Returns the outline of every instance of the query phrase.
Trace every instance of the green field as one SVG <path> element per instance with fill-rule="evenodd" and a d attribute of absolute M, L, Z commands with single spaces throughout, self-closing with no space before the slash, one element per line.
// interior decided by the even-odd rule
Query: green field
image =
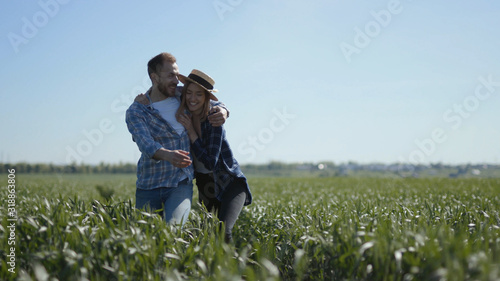
<path fill-rule="evenodd" d="M 159 217 L 134 209 L 135 175 L 16 175 L 16 209 L 18 213 L 14 231 L 9 229 L 7 175 L 2 173 L 1 205 L 0 250 L 1 261 L 0 279 L 37 280 L 500 280 L 500 179 L 448 179 L 442 178 L 420 179 L 348 178 L 249 178 L 255 203 L 244 208 L 234 230 L 234 244 L 225 244 L 216 219 L 194 203 L 189 222 L 181 230 L 166 224 Z M 15 237 L 15 274 L 9 272 L 10 249 L 9 238 L 12 233 Z"/>

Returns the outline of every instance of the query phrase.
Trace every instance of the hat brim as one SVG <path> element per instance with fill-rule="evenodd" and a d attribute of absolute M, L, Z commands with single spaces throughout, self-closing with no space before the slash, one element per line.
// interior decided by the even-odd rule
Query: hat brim
<path fill-rule="evenodd" d="M 196 81 L 188 77 L 181 74 L 178 74 L 178 79 L 185 85 L 187 81 L 194 83 L 199 86 L 205 90 L 210 93 L 210 99 L 215 100 L 213 101 L 218 101 L 218 99 L 213 93 L 219 91 L 216 89 L 211 89 L 213 90 L 208 89 Z"/>

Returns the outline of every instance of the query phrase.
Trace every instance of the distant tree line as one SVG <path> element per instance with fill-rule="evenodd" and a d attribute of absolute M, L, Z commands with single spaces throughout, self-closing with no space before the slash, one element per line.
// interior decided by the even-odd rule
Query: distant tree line
<path fill-rule="evenodd" d="M 59 164 L 45 163 L 26 163 L 22 162 L 13 164 L 7 163 L 0 163 L 0 173 L 6 173 L 10 169 L 15 169 L 17 173 L 44 174 L 42 173 L 63 173 L 86 174 L 115 173 L 136 173 L 136 164 L 126 163 L 111 164 L 101 163 L 97 165 L 81 164 L 77 164 L 75 163 L 63 165 Z"/>
<path fill-rule="evenodd" d="M 405 177 L 417 177 L 420 175 L 437 175 L 453 177 L 461 177 L 469 174 L 476 175 L 482 174 L 486 171 L 488 176 L 500 176 L 500 165 L 488 165 L 484 164 L 448 165 L 437 163 L 428 165 L 394 164 L 382 164 L 378 163 L 366 164 L 360 164 L 353 162 L 338 164 L 329 161 L 316 163 L 309 162 L 305 163 L 287 163 L 276 161 L 272 161 L 265 164 L 246 164 L 242 165 L 242 169 L 246 175 L 261 176 L 292 176 L 296 175 L 325 177 L 362 175 L 368 173 L 393 174 Z M 71 163 L 72 164 L 32 163 L 22 163 L 0 163 L 0 173 L 7 174 L 9 169 L 15 169 L 17 173 L 42 174 L 60 173 L 71 174 L 136 174 L 136 164 L 128 163 L 117 163 L 113 164 L 105 163 L 101 163 L 96 165 Z"/>
<path fill-rule="evenodd" d="M 21 162 L 16 164 L 8 163 L 0 163 L 0 173 L 7 173 L 8 169 L 16 168 L 16 173 L 32 173 L 36 174 L 51 173 L 67 173 L 88 174 L 111 173 L 136 173 L 136 164 L 126 163 L 109 164 L 105 163 L 101 163 L 97 165 L 83 164 L 84 163 L 79 164 L 75 163 L 63 165 L 64 164 L 40 163 L 29 163 Z M 325 162 L 321 164 L 305 163 L 285 163 L 277 161 L 273 161 L 266 164 L 251 164 L 241 165 L 244 172 L 256 173 L 278 171 L 312 170 L 331 169 L 336 166 L 331 162 Z"/>

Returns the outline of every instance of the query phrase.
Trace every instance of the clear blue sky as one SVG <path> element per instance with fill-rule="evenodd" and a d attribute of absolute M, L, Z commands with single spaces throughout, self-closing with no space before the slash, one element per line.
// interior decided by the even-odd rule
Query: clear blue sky
<path fill-rule="evenodd" d="M 232 111 L 225 127 L 236 158 L 242 163 L 264 163 L 274 160 L 287 162 L 354 161 L 358 162 L 469 163 L 500 163 L 500 1 L 426 1 L 422 0 L 344 1 L 271 1 L 267 0 L 173 1 L 135 1 L 22 0 L 2 2 L 1 7 L 0 73 L 1 99 L 0 162 L 49 162 L 63 164 L 72 161 L 94 164 L 101 162 L 136 162 L 140 154 L 125 125 L 124 113 L 135 95 L 148 89 L 150 85 L 146 71 L 147 60 L 164 50 L 176 55 L 181 73 L 188 74 L 194 67 L 207 72 L 215 79 L 219 97 Z"/>

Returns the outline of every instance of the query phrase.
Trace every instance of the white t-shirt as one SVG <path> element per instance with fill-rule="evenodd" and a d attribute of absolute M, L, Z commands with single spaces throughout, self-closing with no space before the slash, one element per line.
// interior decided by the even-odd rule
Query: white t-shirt
<path fill-rule="evenodd" d="M 166 120 L 179 135 L 181 135 L 185 129 L 182 124 L 179 123 L 176 118 L 175 115 L 180 105 L 180 102 L 174 97 L 170 97 L 164 100 L 152 103 L 152 106 L 159 111 L 160 115 Z"/>

